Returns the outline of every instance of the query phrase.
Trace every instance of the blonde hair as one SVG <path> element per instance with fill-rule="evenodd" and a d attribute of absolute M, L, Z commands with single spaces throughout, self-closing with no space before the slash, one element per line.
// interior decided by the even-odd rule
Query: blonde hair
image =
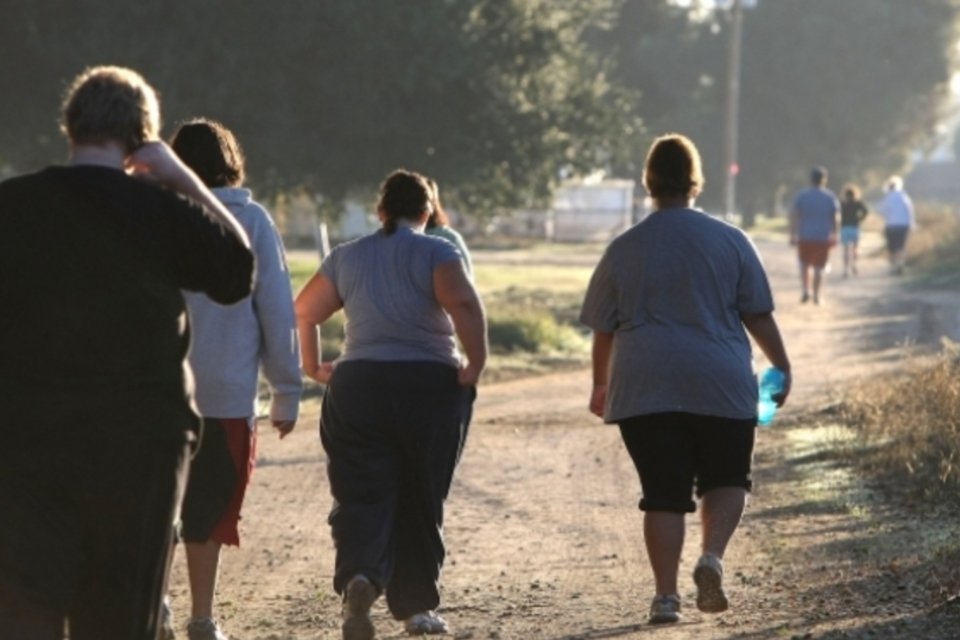
<path fill-rule="evenodd" d="M 62 108 L 61 129 L 72 144 L 103 144 L 111 141 L 120 142 L 128 154 L 147 141 L 157 139 L 160 126 L 159 102 L 155 91 L 139 73 L 127 68 L 115 66 L 98 66 L 86 69 L 74 79 L 66 92 Z"/>

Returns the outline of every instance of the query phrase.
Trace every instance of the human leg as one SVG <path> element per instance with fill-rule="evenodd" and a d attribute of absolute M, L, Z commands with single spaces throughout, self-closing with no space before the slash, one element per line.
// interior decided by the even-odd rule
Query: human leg
<path fill-rule="evenodd" d="M 392 439 L 394 399 L 388 388 L 389 382 L 381 363 L 361 362 L 347 362 L 340 365 L 324 396 L 320 425 L 321 440 L 326 453 L 328 478 L 334 503 L 328 519 L 336 551 L 334 577 L 334 590 L 343 595 L 350 581 L 358 575 L 365 576 L 376 588 L 378 593 L 383 591 L 392 569 L 392 543 L 394 514 L 396 510 L 400 472 L 400 454 Z M 371 388 L 378 388 L 378 402 L 371 402 L 368 395 Z"/>
<path fill-rule="evenodd" d="M 649 563 L 654 574 L 656 593 L 651 608 L 650 623 L 678 622 L 680 606 L 677 578 L 685 533 L 685 513 L 694 511 L 695 505 L 691 499 L 694 479 L 693 458 L 690 450 L 689 431 L 685 424 L 687 414 L 668 413 L 634 417 L 619 423 L 622 437 L 640 478 L 643 495 L 640 506 L 644 513 L 644 539 Z"/>
<path fill-rule="evenodd" d="M 722 559 L 729 542 L 740 523 L 746 503 L 747 490 L 741 487 L 719 487 L 708 492 L 702 497 L 701 505 L 702 551 Z"/>
<path fill-rule="evenodd" d="M 71 640 L 154 640 L 160 614 L 160 607 L 186 466 L 187 444 L 170 441 L 120 441 L 115 437 L 97 438 L 71 423 L 70 435 L 48 440 L 34 439 L 27 443 L 8 441 L 0 468 L 0 599 L 0 637 L 7 632 L 18 638 L 43 637 L 47 629 L 55 628 L 59 639 L 68 620 Z"/>
<path fill-rule="evenodd" d="M 162 601 L 166 588 L 176 524 L 186 479 L 189 451 L 188 445 L 160 442 L 143 444 L 142 451 L 131 453 L 130 446 L 118 447 L 104 459 L 103 464 L 118 471 L 110 478 L 96 478 L 87 488 L 88 529 L 94 531 L 81 588 L 71 603 L 68 613 L 71 640 L 156 640 L 160 629 Z"/>
<path fill-rule="evenodd" d="M 809 301 L 811 288 L 811 266 L 801 261 L 799 264 L 801 287 L 802 287 L 802 293 L 801 302 L 805 303 Z"/>
<path fill-rule="evenodd" d="M 7 590 L 0 584 L 0 640 L 63 640 L 64 616 L 62 611 L 29 598 L 19 591 Z"/>
<path fill-rule="evenodd" d="M 702 554 L 694 570 L 694 580 L 698 588 L 697 605 L 702 612 L 719 612 L 728 609 L 728 600 L 723 588 L 723 558 L 728 545 L 742 518 L 748 492 L 752 486 L 751 474 L 752 456 L 755 437 L 755 420 L 732 420 L 716 418 L 704 420 L 697 435 L 701 445 L 697 455 L 697 493 L 701 500 Z"/>
<path fill-rule="evenodd" d="M 238 523 L 243 500 L 252 470 L 255 451 L 255 432 L 250 418 L 220 418 L 206 417 L 204 421 L 201 445 L 193 460 L 183 511 L 183 538 L 191 595 L 191 616 L 186 628 L 190 638 L 218 639 L 224 637 L 214 617 L 215 598 L 222 545 L 239 545 Z"/>
<path fill-rule="evenodd" d="M 405 443 L 398 504 L 394 522 L 394 567 L 386 589 L 387 604 L 393 616 L 399 620 L 405 620 L 408 633 L 438 633 L 446 631 L 446 623 L 432 612 L 440 603 L 439 576 L 446 555 L 442 534 L 444 506 L 471 419 L 475 389 L 461 387 L 457 382 L 455 370 L 451 367 L 429 363 L 409 363 L 409 378 L 418 381 L 417 388 L 404 389 L 402 411 L 407 422 L 403 430 Z"/>
<path fill-rule="evenodd" d="M 654 576 L 657 594 L 678 594 L 677 576 L 685 535 L 684 513 L 663 511 L 647 511 L 644 515 L 644 538 L 648 557 Z"/>
<path fill-rule="evenodd" d="M 222 545 L 218 542 L 211 540 L 201 543 L 185 543 L 184 547 L 187 564 L 192 603 L 191 608 L 191 619 L 197 619 L 212 618 L 215 594 L 219 568 L 220 554 Z"/>

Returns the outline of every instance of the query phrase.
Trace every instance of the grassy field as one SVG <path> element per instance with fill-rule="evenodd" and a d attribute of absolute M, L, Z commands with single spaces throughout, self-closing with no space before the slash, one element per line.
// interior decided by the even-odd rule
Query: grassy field
<path fill-rule="evenodd" d="M 491 354 L 485 379 L 492 381 L 586 364 L 589 357 L 589 339 L 587 331 L 578 322 L 579 309 L 589 278 L 602 250 L 598 245 L 535 244 L 530 245 L 478 247 L 472 251 L 475 268 L 475 282 L 487 308 Z M 324 359 L 336 358 L 342 344 L 343 315 L 339 313 L 321 328 Z M 298 291 L 317 269 L 315 257 L 298 254 L 290 258 L 289 264 L 294 291 Z"/>

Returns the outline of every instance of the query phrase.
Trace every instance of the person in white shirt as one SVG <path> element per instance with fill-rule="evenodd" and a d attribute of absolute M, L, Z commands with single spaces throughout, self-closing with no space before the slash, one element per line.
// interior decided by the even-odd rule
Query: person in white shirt
<path fill-rule="evenodd" d="M 905 260 L 905 249 L 910 230 L 915 226 L 915 215 L 913 203 L 909 195 L 904 191 L 902 179 L 898 176 L 892 176 L 887 182 L 887 192 L 879 206 L 878 210 L 885 220 L 885 238 L 890 263 L 891 273 L 898 275 L 903 273 Z"/>

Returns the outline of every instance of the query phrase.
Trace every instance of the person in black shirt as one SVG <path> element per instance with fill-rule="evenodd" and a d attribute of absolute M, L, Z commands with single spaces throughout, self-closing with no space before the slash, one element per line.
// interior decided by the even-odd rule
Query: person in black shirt
<path fill-rule="evenodd" d="M 840 239 L 843 250 L 844 278 L 849 277 L 850 274 L 857 275 L 858 271 L 857 263 L 860 232 L 860 225 L 864 218 L 868 215 L 869 211 L 861 198 L 860 191 L 856 185 L 847 183 L 844 188 L 841 203 L 841 222 Z"/>
<path fill-rule="evenodd" d="M 187 461 L 198 422 L 190 400 L 189 371 L 184 364 L 190 337 L 181 289 L 201 291 L 225 305 L 249 295 L 255 263 L 242 227 L 158 136 L 160 111 L 154 90 L 134 71 L 118 67 L 96 67 L 79 74 L 67 91 L 61 123 L 69 145 L 69 163 L 0 182 L 0 298 L 5 306 L 0 321 L 0 402 L 8 414 L 0 429 L 4 444 L 0 461 L 0 640 L 62 640 L 66 622 L 71 640 L 155 640 L 159 618 Z"/>

